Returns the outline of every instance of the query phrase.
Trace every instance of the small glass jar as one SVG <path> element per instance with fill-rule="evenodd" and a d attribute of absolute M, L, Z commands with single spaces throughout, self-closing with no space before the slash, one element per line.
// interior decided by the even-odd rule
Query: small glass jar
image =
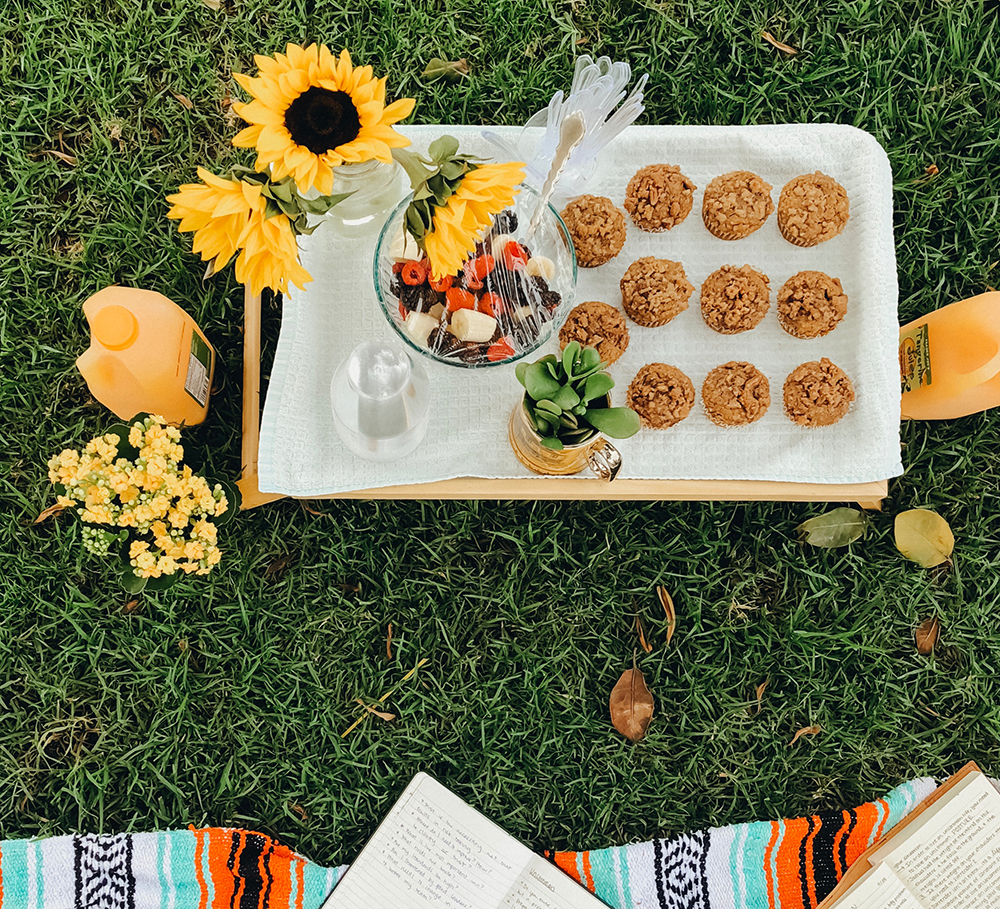
<path fill-rule="evenodd" d="M 394 161 L 388 163 L 373 159 L 365 162 L 341 165 L 333 169 L 334 179 L 332 194 L 353 193 L 349 197 L 333 207 L 326 216 L 334 233 L 338 236 L 349 238 L 365 237 L 378 231 L 383 225 L 388 215 L 404 196 L 405 191 L 402 168 Z"/>

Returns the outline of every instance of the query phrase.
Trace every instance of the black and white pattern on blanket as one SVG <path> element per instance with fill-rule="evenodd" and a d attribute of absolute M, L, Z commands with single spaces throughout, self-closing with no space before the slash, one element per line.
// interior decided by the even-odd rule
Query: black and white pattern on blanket
<path fill-rule="evenodd" d="M 701 831 L 693 834 L 681 834 L 665 840 L 654 840 L 655 877 L 659 909 L 709 909 L 708 883 L 706 873 L 706 858 L 708 853 L 709 831 Z"/>
<path fill-rule="evenodd" d="M 75 891 L 75 909 L 135 909 L 136 883 L 132 865 L 132 837 L 124 836 L 87 835 L 74 837 Z"/>

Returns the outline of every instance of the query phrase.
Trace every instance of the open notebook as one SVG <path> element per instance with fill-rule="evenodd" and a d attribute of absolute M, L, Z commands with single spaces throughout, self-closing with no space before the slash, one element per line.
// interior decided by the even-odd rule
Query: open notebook
<path fill-rule="evenodd" d="M 1000 905 L 1000 791 L 971 763 L 932 795 L 905 821 L 861 857 L 838 887 L 820 905 L 820 909 L 997 909 Z"/>
<path fill-rule="evenodd" d="M 546 860 L 527 848 L 428 775 L 419 772 L 320 909 L 607 909 L 606 905 Z"/>

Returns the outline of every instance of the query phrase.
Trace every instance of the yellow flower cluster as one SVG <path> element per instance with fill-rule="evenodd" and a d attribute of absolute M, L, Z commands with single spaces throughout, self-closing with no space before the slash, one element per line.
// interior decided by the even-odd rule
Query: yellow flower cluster
<path fill-rule="evenodd" d="M 458 274 L 467 256 L 474 251 L 477 239 L 491 223 L 492 217 L 510 205 L 525 174 L 523 162 L 482 164 L 466 174 L 445 205 L 435 209 L 431 229 L 424 237 L 425 248 L 431 265 L 433 280 L 440 280 L 447 275 Z"/>
<path fill-rule="evenodd" d="M 48 461 L 50 482 L 66 487 L 58 502 L 65 507 L 75 507 L 83 522 L 129 531 L 131 536 L 148 535 L 151 539 L 132 539 L 128 556 L 135 575 L 142 578 L 155 578 L 180 572 L 206 575 L 222 556 L 217 546 L 217 529 L 210 519 L 225 514 L 229 504 L 220 484 L 210 487 L 207 481 L 182 464 L 183 454 L 179 429 L 165 424 L 163 417 L 151 416 L 130 426 L 128 442 L 139 453 L 133 460 L 118 456 L 119 437 L 111 433 L 89 441 L 82 453 L 68 448 Z M 99 546 L 91 546 L 92 551 L 101 552 Z"/>

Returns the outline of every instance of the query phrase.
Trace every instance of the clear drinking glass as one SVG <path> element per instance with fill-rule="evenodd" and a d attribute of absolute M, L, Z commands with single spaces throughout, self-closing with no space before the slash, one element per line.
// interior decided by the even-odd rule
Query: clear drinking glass
<path fill-rule="evenodd" d="M 357 346 L 338 368 L 331 383 L 331 405 L 335 427 L 348 448 L 360 457 L 381 462 L 396 460 L 413 452 L 424 438 L 429 420 L 430 384 L 425 370 L 401 346 L 390 341 L 368 341 Z"/>

